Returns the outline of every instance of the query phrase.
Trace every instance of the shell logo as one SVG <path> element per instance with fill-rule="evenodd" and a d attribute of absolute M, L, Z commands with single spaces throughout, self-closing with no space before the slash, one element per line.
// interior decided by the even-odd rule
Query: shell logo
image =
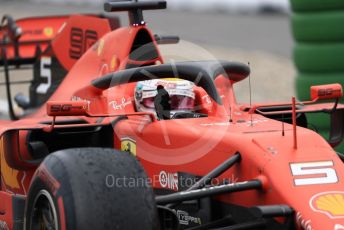
<path fill-rule="evenodd" d="M 309 204 L 313 211 L 325 214 L 326 215 L 331 219 L 344 218 L 344 192 L 338 191 L 330 191 L 328 192 L 318 193 L 311 198 Z"/>
<path fill-rule="evenodd" d="M 4 146 L 3 139 L 2 137 L 0 140 L 0 161 L 1 171 L 1 175 L 3 179 L 5 184 L 11 188 L 15 189 L 19 189 L 20 187 L 17 177 L 19 173 L 19 171 L 11 168 L 8 165 L 6 161 L 4 150 Z"/>

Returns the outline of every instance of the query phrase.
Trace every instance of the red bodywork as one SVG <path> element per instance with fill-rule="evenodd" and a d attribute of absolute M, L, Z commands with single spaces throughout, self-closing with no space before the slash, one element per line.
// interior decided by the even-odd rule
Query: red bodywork
<path fill-rule="evenodd" d="M 248 106 L 240 105 L 236 103 L 233 87 L 235 83 L 221 76 L 216 79 L 215 83 L 224 105 L 216 104 L 201 87 L 195 87 L 197 105 L 200 112 L 209 115 L 204 118 L 169 120 L 156 121 L 145 114 L 135 112 L 134 89 L 137 83 L 129 83 L 101 91 L 91 86 L 91 81 L 111 72 L 126 69 L 128 65 L 150 65 L 164 62 L 152 33 L 145 25 L 120 28 L 112 31 L 109 25 L 100 23 L 102 19 L 85 16 L 75 16 L 62 27 L 66 17 L 47 18 L 52 29 L 51 39 L 41 34 L 29 39 L 42 40 L 42 51 L 47 47 L 45 40 L 52 41 L 48 43 L 58 49 L 56 54 L 69 72 L 65 79 L 50 99 L 54 103 L 60 102 L 63 106 L 69 101 L 85 101 L 80 106 L 87 106 L 88 116 L 70 116 L 56 117 L 57 121 L 80 119 L 88 122 L 77 124 L 57 124 L 51 130 L 52 117 L 47 115 L 47 109 L 45 105 L 34 113 L 17 121 L 1 121 L 0 132 L 1 176 L 0 209 L 0 221 L 6 223 L 11 230 L 14 225 L 14 211 L 12 200 L 14 196 L 25 197 L 29 188 L 31 179 L 38 165 L 29 162 L 32 158 L 28 150 L 27 141 L 29 131 L 44 130 L 48 134 L 56 128 L 93 126 L 109 124 L 120 115 L 131 115 L 119 121 L 114 126 L 114 147 L 124 150 L 122 144 L 129 140 L 136 147 L 132 152 L 140 161 L 152 181 L 154 189 L 164 189 L 173 192 L 178 190 L 174 176 L 166 181 L 161 181 L 161 174 L 174 175 L 179 172 L 183 172 L 199 176 L 203 176 L 237 152 L 240 152 L 242 160 L 221 176 L 218 180 L 243 181 L 259 178 L 263 183 L 265 189 L 258 191 L 248 191 L 219 196 L 215 199 L 220 201 L 246 207 L 273 204 L 287 204 L 295 210 L 295 220 L 298 229 L 344 229 L 344 165 L 330 145 L 317 132 L 297 126 L 297 149 L 293 148 L 293 126 L 285 123 L 283 136 L 281 122 L 250 111 Z M 100 36 L 96 43 L 92 45 L 80 59 L 74 63 L 68 57 L 70 50 L 70 31 L 74 26 L 85 30 L 96 26 Z M 130 53 L 134 51 L 133 46 L 138 36 L 148 36 L 157 54 L 156 58 L 148 60 L 131 60 Z M 46 27 L 39 18 L 32 21 L 19 21 L 17 25 L 36 28 L 37 24 L 40 31 Z M 308 105 L 303 108 L 306 112 L 332 108 L 333 103 L 312 106 Z M 22 56 L 34 56 L 34 48 L 28 44 L 19 48 Z M 340 104 L 337 109 L 344 109 Z M 27 39 L 23 36 L 23 43 Z"/>

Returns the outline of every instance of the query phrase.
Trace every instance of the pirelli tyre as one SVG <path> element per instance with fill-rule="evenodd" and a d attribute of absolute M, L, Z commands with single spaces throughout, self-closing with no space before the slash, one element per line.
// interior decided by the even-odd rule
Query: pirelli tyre
<path fill-rule="evenodd" d="M 344 31 L 342 28 L 344 24 L 344 10 L 342 11 L 326 12 L 304 13 L 296 13 L 292 15 L 292 28 L 294 37 L 296 41 L 301 42 L 339 42 L 344 41 Z"/>
<path fill-rule="evenodd" d="M 320 11 L 324 11 L 337 10 L 344 9 L 344 1 L 340 0 L 291 0 L 291 6 L 293 11 L 296 12 L 305 12 Z"/>
<path fill-rule="evenodd" d="M 110 149 L 90 148 L 79 148 L 59 151 L 50 155 L 45 159 L 36 172 L 30 186 L 25 213 L 26 220 L 25 224 L 26 230 L 42 229 L 65 230 L 90 230 L 129 229 L 158 229 L 158 218 L 152 189 L 148 186 L 146 174 L 136 159 L 129 154 Z"/>
<path fill-rule="evenodd" d="M 299 44 L 295 46 L 294 53 L 294 58 L 295 64 L 299 71 L 304 72 L 344 72 L 344 43 L 322 44 Z"/>
<path fill-rule="evenodd" d="M 294 53 L 294 60 L 296 66 L 300 72 L 329 72 L 333 73 L 334 72 L 344 72 L 344 43 L 335 43 L 331 44 L 299 44 L 295 46 Z"/>

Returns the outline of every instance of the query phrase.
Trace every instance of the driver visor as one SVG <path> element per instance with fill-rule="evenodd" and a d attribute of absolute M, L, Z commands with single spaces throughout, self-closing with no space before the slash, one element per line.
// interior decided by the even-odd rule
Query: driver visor
<path fill-rule="evenodd" d="M 179 95 L 170 95 L 171 110 L 192 110 L 194 109 L 195 101 L 193 98 L 187 96 Z M 147 108 L 155 109 L 154 102 L 154 97 L 150 97 L 148 98 L 144 98 L 141 103 L 144 106 Z"/>

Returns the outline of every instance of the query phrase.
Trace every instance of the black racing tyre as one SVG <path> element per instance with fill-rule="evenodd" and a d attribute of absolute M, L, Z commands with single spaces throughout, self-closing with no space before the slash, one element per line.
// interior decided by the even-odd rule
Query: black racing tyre
<path fill-rule="evenodd" d="M 327 12 L 313 13 L 297 13 L 292 15 L 292 28 L 295 40 L 299 42 L 339 42 L 344 41 L 344 31 L 342 28 L 344 24 L 344 10 L 342 11 Z"/>
<path fill-rule="evenodd" d="M 331 73 L 333 74 L 327 73 L 299 73 L 297 78 L 296 79 L 295 84 L 296 82 L 296 88 L 298 99 L 303 100 L 310 100 L 310 87 L 314 85 L 318 85 L 329 84 L 338 83 L 342 85 L 343 87 L 344 83 L 344 72 L 340 73 Z"/>
<path fill-rule="evenodd" d="M 294 58 L 295 64 L 299 71 L 304 72 L 344 72 L 344 43 L 336 43 L 332 44 L 299 44 L 295 46 L 294 53 Z"/>
<path fill-rule="evenodd" d="M 340 0 L 291 0 L 291 6 L 293 11 L 296 12 L 307 12 L 318 11 L 337 10 L 344 9 L 344 1 Z"/>
<path fill-rule="evenodd" d="M 110 149 L 92 148 L 82 148 L 58 151 L 50 155 L 45 159 L 36 172 L 30 185 L 25 212 L 26 222 L 25 221 L 26 230 L 41 229 L 64 230 L 91 230 L 136 229 L 158 229 L 158 219 L 153 191 L 147 182 L 147 176 L 137 160 L 129 154 Z"/>

